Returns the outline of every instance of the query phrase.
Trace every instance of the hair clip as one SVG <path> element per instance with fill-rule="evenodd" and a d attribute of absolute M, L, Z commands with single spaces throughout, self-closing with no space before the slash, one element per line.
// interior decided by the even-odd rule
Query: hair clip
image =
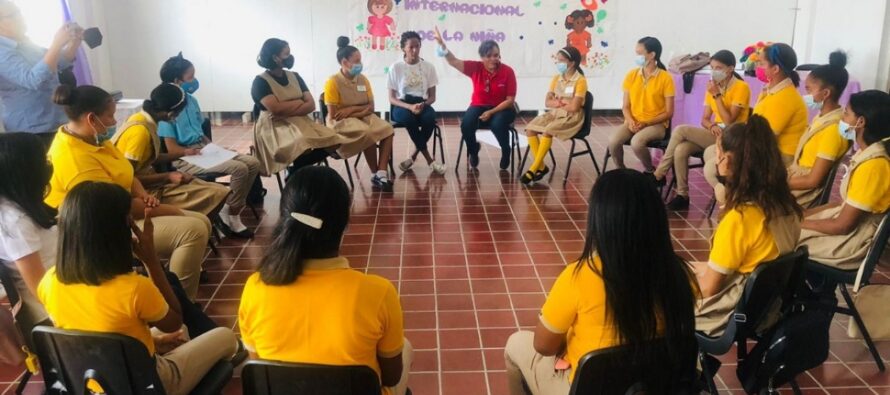
<path fill-rule="evenodd" d="M 293 212 L 290 215 L 292 218 L 303 224 L 315 229 L 321 229 L 323 222 L 321 219 L 305 214 Z"/>

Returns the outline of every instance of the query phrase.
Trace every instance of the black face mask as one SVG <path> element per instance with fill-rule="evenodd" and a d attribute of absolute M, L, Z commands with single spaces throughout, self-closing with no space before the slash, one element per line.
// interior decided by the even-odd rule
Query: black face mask
<path fill-rule="evenodd" d="M 283 59 L 281 64 L 283 68 L 289 69 L 293 68 L 293 67 L 295 63 L 295 59 L 293 55 L 289 55 L 288 57 Z"/>
<path fill-rule="evenodd" d="M 715 164 L 716 170 L 716 178 L 719 183 L 725 185 L 727 181 L 726 176 L 720 174 L 719 168 L 719 164 Z"/>

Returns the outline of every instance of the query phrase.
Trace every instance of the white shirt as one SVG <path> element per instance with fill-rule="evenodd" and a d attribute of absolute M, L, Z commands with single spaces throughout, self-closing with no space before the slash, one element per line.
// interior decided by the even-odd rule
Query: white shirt
<path fill-rule="evenodd" d="M 7 261 L 13 268 L 15 261 L 38 251 L 44 268 L 48 268 L 54 266 L 56 262 L 57 234 L 57 226 L 47 229 L 42 228 L 29 217 L 25 213 L 18 205 L 0 197 L 0 260 Z"/>
<path fill-rule="evenodd" d="M 396 91 L 399 99 L 403 99 L 408 95 L 428 99 L 428 89 L 438 84 L 437 74 L 433 65 L 421 59 L 417 64 L 409 65 L 403 60 L 398 61 L 389 68 L 388 89 Z"/>

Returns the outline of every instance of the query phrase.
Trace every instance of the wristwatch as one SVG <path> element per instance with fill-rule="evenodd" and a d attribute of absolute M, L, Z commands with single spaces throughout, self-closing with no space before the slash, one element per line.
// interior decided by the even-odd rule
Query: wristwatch
<path fill-rule="evenodd" d="M 718 93 L 718 94 L 711 96 L 715 99 L 717 99 L 723 96 L 723 94 L 722 93 Z"/>

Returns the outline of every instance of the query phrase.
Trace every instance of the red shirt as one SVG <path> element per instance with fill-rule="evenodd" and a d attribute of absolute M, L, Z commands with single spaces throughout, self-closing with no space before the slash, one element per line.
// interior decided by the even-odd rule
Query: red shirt
<path fill-rule="evenodd" d="M 497 106 L 509 96 L 515 97 L 517 92 L 517 84 L 515 74 L 512 68 L 502 63 L 493 74 L 488 72 L 480 61 L 464 61 L 464 68 L 463 73 L 470 78 L 473 84 L 473 90 L 471 106 Z"/>

